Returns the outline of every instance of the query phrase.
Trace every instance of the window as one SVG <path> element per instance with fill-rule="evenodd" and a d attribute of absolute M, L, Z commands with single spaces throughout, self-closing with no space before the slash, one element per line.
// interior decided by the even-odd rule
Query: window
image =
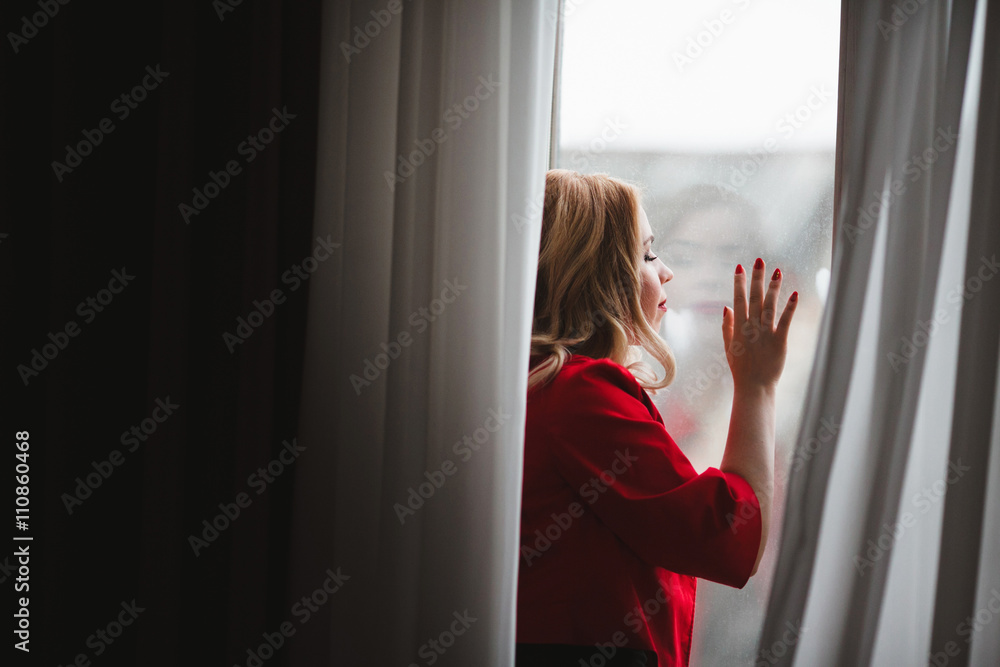
<path fill-rule="evenodd" d="M 565 0 L 558 111 L 554 136 L 558 138 L 555 166 L 586 172 L 604 172 L 644 185 L 644 204 L 657 239 L 654 249 L 675 274 L 667 288 L 669 308 L 660 332 L 674 349 L 679 369 L 673 386 L 653 397 L 670 432 L 698 470 L 719 465 L 726 441 L 733 387 L 721 340 L 722 305 L 732 305 L 732 274 L 737 262 L 749 268 L 758 255 L 784 275 L 783 297 L 798 289 L 800 299 L 789 340 L 789 350 L 778 393 L 776 491 L 769 545 L 759 572 L 742 591 L 700 580 L 691 664 L 756 664 L 769 655 L 754 655 L 769 591 L 781 529 L 785 490 L 828 283 L 831 253 L 840 17 L 840 3 L 835 0 L 766 1 L 732 0 L 707 4 L 635 0 Z"/>

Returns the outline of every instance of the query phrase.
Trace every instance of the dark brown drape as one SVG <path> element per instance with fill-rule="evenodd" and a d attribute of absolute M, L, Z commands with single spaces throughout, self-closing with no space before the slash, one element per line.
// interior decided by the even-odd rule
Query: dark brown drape
<path fill-rule="evenodd" d="M 320 13 L 319 1 L 41 2 L 18 0 L 4 4 L 0 27 L 24 39 L 6 37 L 2 57 L 0 184 L 0 270 L 3 276 L 2 346 L 6 376 L 3 415 L 6 442 L 19 430 L 30 434 L 31 655 L 33 664 L 71 664 L 80 653 L 99 665 L 247 664 L 247 652 L 289 617 L 287 567 L 292 478 L 314 444 L 296 441 L 308 270 L 294 270 L 318 245 L 312 238 Z M 189 536 L 204 538 L 205 524 L 223 513 L 220 504 L 239 515 L 196 555 Z M 14 578 L 10 545 L 0 552 L 0 577 L 11 601 Z M 115 637 L 112 625 L 132 602 L 144 610 Z M 306 447 L 299 457 L 261 473 L 287 449 L 285 441 Z M 13 442 L 7 442 L 4 472 L 13 474 Z M 185 217 L 181 204 L 204 209 Z M 284 664 L 280 649 L 266 664 Z M 280 303 L 265 303 L 280 289 Z M 238 317 L 251 326 L 238 331 Z"/>

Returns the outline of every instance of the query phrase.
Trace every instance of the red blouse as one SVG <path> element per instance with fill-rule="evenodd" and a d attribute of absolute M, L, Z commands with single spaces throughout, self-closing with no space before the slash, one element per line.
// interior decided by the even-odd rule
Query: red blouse
<path fill-rule="evenodd" d="M 607 656 L 619 647 L 656 651 L 660 667 L 689 664 L 697 576 L 741 589 L 748 582 L 758 551 L 762 531 L 757 496 L 741 476 L 711 468 L 698 475 L 667 431 L 657 409 L 629 370 L 612 361 L 573 355 L 551 383 L 530 393 L 527 405 L 518 580 L 516 642 L 602 645 Z"/>

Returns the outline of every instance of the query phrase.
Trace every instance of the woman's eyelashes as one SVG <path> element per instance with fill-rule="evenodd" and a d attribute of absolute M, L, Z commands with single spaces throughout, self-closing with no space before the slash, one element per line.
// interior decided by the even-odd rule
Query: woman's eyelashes
<path fill-rule="evenodd" d="M 645 254 L 645 261 L 650 262 L 654 261 L 659 258 L 658 257 L 654 255 L 653 255 L 651 251 L 647 251 Z"/>

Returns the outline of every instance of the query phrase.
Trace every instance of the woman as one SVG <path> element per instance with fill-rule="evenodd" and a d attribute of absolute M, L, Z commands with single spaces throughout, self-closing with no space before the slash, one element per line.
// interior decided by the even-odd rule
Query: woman
<path fill-rule="evenodd" d="M 766 286 L 764 263 L 758 257 L 750 281 L 739 264 L 734 273 L 734 308 L 723 307 L 723 340 L 735 384 L 728 439 L 721 464 L 698 475 L 668 433 L 648 394 L 671 383 L 675 365 L 670 349 L 657 333 L 669 299 L 665 287 L 674 275 L 655 254 L 649 221 L 634 186 L 607 176 L 552 169 L 547 175 L 533 322 L 525 443 L 517 613 L 516 667 L 688 665 L 697 577 L 741 588 L 756 571 L 766 545 L 773 479 L 775 387 L 783 369 L 787 335 L 798 294 L 793 293 L 775 322 L 781 279 L 777 269 Z M 635 355 L 640 346 L 666 371 L 660 379 Z"/>

